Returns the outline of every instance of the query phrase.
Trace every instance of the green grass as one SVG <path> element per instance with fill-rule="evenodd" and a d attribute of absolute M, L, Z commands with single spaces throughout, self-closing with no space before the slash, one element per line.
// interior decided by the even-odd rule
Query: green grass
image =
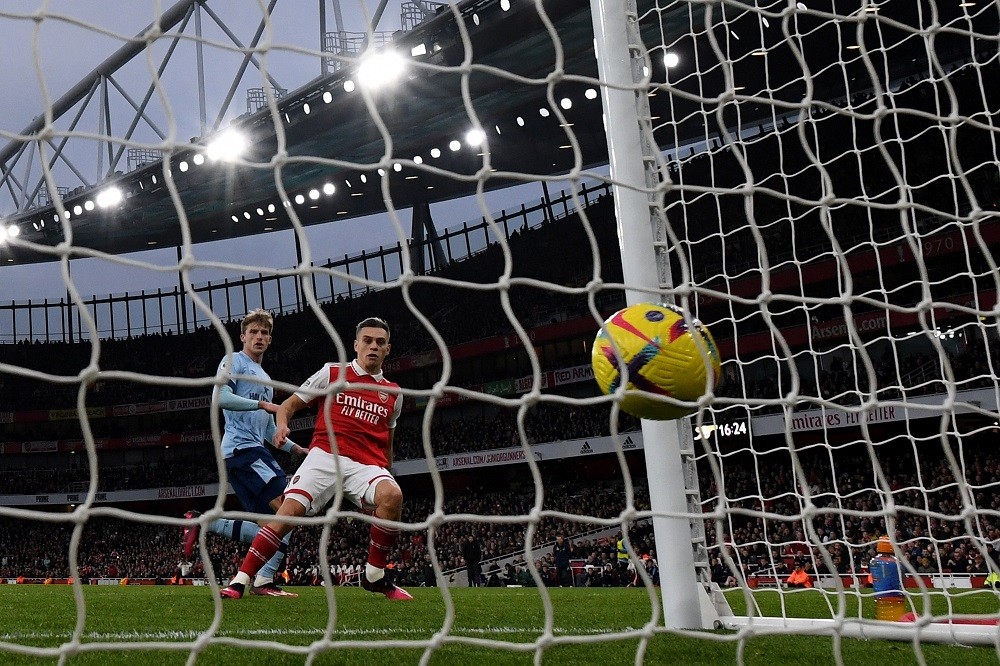
<path fill-rule="evenodd" d="M 414 589 L 415 601 L 394 603 L 356 588 L 337 588 L 335 624 L 330 644 L 323 644 L 323 632 L 331 617 L 323 588 L 298 589 L 300 598 L 249 597 L 239 601 L 226 601 L 212 642 L 195 648 L 195 642 L 209 631 L 216 615 L 209 587 L 85 587 L 86 618 L 81 644 L 102 648 L 72 652 L 70 643 L 78 612 L 69 586 L 0 586 L 0 664 L 53 664 L 59 656 L 38 657 L 20 654 L 25 645 L 71 652 L 70 664 L 183 664 L 196 648 L 198 664 L 299 664 L 307 654 L 282 652 L 281 647 L 316 648 L 318 664 L 405 664 L 418 662 L 437 632 L 442 640 L 432 651 L 430 664 L 531 664 L 546 623 L 545 609 L 538 589 L 453 588 L 454 622 L 445 636 L 446 605 L 439 589 Z M 739 653 L 746 664 L 827 664 L 836 661 L 833 639 L 799 636 L 755 637 L 740 643 L 731 631 L 700 632 L 698 636 L 660 632 L 643 645 L 637 633 L 580 645 L 569 641 L 608 632 L 637 632 L 650 622 L 651 605 L 645 589 L 551 589 L 554 642 L 542 649 L 543 664 L 632 664 L 642 646 L 647 664 L 737 664 Z M 843 640 L 839 649 L 845 664 L 912 664 L 918 659 L 910 642 Z M 924 644 L 923 657 L 930 664 L 1000 664 L 996 649 Z M 830 617 L 828 602 L 837 596 L 816 590 L 784 596 L 788 616 Z M 957 612 L 996 614 L 1000 602 L 992 591 L 951 596 Z M 773 590 L 754 593 L 755 602 L 764 615 L 780 615 L 781 595 Z M 848 595 L 847 616 L 873 615 L 869 595 Z M 174 650 L 120 649 L 130 641 L 162 642 L 182 648 Z M 743 612 L 745 603 L 741 593 L 727 594 L 735 613 Z M 948 599 L 935 594 L 935 614 L 945 611 Z M 485 640 L 499 641 L 501 647 L 474 643 Z"/>

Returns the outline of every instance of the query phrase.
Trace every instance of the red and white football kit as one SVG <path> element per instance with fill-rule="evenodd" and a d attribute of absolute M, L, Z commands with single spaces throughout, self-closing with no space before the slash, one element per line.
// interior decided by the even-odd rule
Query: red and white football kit
<path fill-rule="evenodd" d="M 338 485 L 338 465 L 342 476 L 345 497 L 362 509 L 372 508 L 375 488 L 381 481 L 394 479 L 387 469 L 388 461 L 389 431 L 395 427 L 403 402 L 398 385 L 384 378 L 383 374 L 373 375 L 367 373 L 355 360 L 344 368 L 343 380 L 355 385 L 332 395 L 317 396 L 315 392 L 324 391 L 341 377 L 342 368 L 339 364 L 329 363 L 309 378 L 295 395 L 307 404 L 319 398 L 320 402 L 309 452 L 285 492 L 286 497 L 293 498 L 305 506 L 308 515 L 315 515 L 335 496 Z"/>

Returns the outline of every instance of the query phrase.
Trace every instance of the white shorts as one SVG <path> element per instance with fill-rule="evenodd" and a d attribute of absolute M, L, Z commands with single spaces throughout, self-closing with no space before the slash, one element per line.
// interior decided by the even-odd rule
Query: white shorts
<path fill-rule="evenodd" d="M 344 497 L 363 510 L 374 509 L 374 498 L 376 486 L 383 481 L 387 480 L 395 484 L 395 480 L 389 471 L 379 466 L 362 464 L 343 456 L 337 456 L 317 448 L 311 448 L 305 459 L 292 477 L 285 491 L 285 496 L 296 500 L 305 507 L 307 515 L 317 515 L 334 497 L 338 488 L 338 461 L 343 481 Z"/>

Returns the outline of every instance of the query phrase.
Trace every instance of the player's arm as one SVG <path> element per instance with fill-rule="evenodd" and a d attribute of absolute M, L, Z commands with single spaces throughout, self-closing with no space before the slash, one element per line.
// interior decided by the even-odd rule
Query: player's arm
<path fill-rule="evenodd" d="M 293 394 L 280 404 L 275 415 L 276 419 L 276 430 L 272 438 L 272 442 L 276 447 L 283 448 L 288 439 L 288 435 L 290 431 L 289 422 L 292 416 L 297 412 L 306 406 L 306 402 L 296 394 Z"/>
<path fill-rule="evenodd" d="M 278 405 L 262 400 L 255 400 L 237 395 L 231 386 L 227 384 L 214 389 L 219 404 L 222 409 L 233 411 L 253 411 L 258 409 L 262 409 L 272 414 L 276 413 Z"/>
<path fill-rule="evenodd" d="M 279 445 L 275 439 L 277 428 L 275 420 L 272 415 L 269 419 L 267 427 L 265 431 L 265 439 L 271 442 L 277 448 L 295 455 L 303 456 L 309 453 L 307 449 L 295 443 L 286 436 L 284 443 Z"/>

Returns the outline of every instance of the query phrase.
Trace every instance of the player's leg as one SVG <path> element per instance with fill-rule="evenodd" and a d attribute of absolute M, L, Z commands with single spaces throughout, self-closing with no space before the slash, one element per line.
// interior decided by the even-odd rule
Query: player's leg
<path fill-rule="evenodd" d="M 252 577 L 275 555 L 281 546 L 283 537 L 291 532 L 292 525 L 278 520 L 272 520 L 261 527 L 257 535 L 250 546 L 238 573 L 234 577 L 228 586 L 219 592 L 223 598 L 241 598 L 249 585 Z M 298 517 L 305 514 L 305 506 L 295 499 L 285 499 L 275 518 L 285 516 Z"/>
<path fill-rule="evenodd" d="M 291 536 L 291 530 L 283 536 L 277 551 L 273 555 L 260 570 L 255 577 L 251 591 L 255 594 L 266 596 L 297 596 L 296 594 L 282 590 L 275 583 L 275 577 L 283 564 Z M 271 477 L 257 493 L 252 510 L 257 513 L 277 513 L 283 503 L 284 497 L 283 493 L 287 485 L 286 475 L 282 474 Z M 274 466 L 279 469 L 276 462 Z"/>
<path fill-rule="evenodd" d="M 362 508 L 374 508 L 374 516 L 385 520 L 399 521 L 402 511 L 402 492 L 390 473 L 382 468 L 357 463 L 341 456 L 341 466 L 343 471 L 345 496 Z M 413 597 L 404 590 L 393 584 L 386 576 L 386 567 L 388 555 L 398 539 L 400 530 L 373 522 L 370 528 L 370 538 L 368 558 L 361 580 L 362 587 L 370 591 L 381 593 L 391 600 L 409 600 Z"/>
<path fill-rule="evenodd" d="M 299 517 L 307 514 L 311 515 L 329 501 L 336 489 L 336 471 L 330 455 L 318 449 L 312 449 L 296 473 L 296 480 L 285 489 L 285 498 L 277 512 L 276 517 L 286 516 Z M 251 580 L 280 549 L 283 538 L 292 531 L 292 525 L 283 521 L 273 520 L 263 526 L 253 541 L 240 569 L 228 587 L 220 592 L 224 598 L 241 598 Z"/>

